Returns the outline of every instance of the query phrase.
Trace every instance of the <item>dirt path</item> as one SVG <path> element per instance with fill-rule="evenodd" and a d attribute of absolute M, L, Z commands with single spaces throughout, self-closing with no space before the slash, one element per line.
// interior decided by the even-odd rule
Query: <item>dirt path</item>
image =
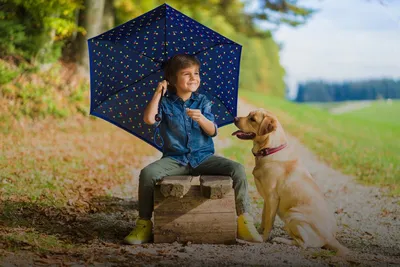
<path fill-rule="evenodd" d="M 121 243 L 122 238 L 133 227 L 137 212 L 137 190 L 139 169 L 133 169 L 130 181 L 109 191 L 107 199 L 98 199 L 96 205 L 102 208 L 97 212 L 85 215 L 68 224 L 69 235 L 80 235 L 75 240 L 78 249 L 50 254 L 26 251 L 0 253 L 0 266 L 30 266 L 34 265 L 73 266 L 130 266 L 134 265 L 163 266 L 251 266 L 255 265 L 290 266 L 326 266 L 339 265 L 348 266 L 352 265 L 371 266 L 400 266 L 400 200 L 384 196 L 384 192 L 374 187 L 367 187 L 355 183 L 353 178 L 336 171 L 320 161 L 305 147 L 294 138 L 289 136 L 290 142 L 295 145 L 297 151 L 323 191 L 335 214 L 340 229 L 338 238 L 344 244 L 354 251 L 354 255 L 347 259 L 336 257 L 326 250 L 312 249 L 303 250 L 296 247 L 273 243 L 253 244 L 243 242 L 228 246 L 223 245 L 173 244 L 149 244 L 134 246 L 128 246 Z M 251 186 L 250 191 L 253 200 L 253 213 L 256 223 L 260 221 L 261 209 L 257 207 L 256 200 L 260 198 L 255 188 Z M 217 150 L 230 145 L 234 138 L 218 136 L 215 141 Z M 287 235 L 282 229 L 282 222 L 277 218 L 271 237 Z M 154 156 L 137 158 L 143 167 L 162 156 L 158 151 Z M 254 107 L 241 100 L 239 106 L 239 115 L 245 115 Z"/>

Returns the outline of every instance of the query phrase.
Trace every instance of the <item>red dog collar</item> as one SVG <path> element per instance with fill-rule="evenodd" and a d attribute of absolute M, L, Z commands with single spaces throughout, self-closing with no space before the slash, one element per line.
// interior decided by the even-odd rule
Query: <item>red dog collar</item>
<path fill-rule="evenodd" d="M 281 150 L 287 146 L 287 143 L 285 143 L 277 147 L 273 148 L 264 148 L 260 150 L 256 153 L 253 153 L 253 155 L 257 157 L 257 156 L 262 157 L 270 155 L 277 152 Z"/>

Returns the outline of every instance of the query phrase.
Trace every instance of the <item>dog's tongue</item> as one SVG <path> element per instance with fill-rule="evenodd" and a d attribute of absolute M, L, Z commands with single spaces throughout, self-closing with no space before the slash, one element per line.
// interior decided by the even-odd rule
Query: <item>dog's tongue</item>
<path fill-rule="evenodd" d="M 240 130 L 238 130 L 234 132 L 233 131 L 232 136 L 238 135 L 237 134 L 243 131 Z"/>
<path fill-rule="evenodd" d="M 249 132 L 249 133 L 241 131 L 242 130 L 238 130 L 234 132 L 233 131 L 232 136 L 236 136 L 240 139 L 253 139 L 255 137 L 255 133 Z"/>

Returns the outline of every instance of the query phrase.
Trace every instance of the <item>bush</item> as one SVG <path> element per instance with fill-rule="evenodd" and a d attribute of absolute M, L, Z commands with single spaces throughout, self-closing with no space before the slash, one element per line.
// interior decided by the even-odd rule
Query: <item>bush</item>
<path fill-rule="evenodd" d="M 12 69 L 11 65 L 6 62 L 2 60 L 0 60 L 0 85 L 5 84 L 11 82 L 14 78 L 18 76 L 19 72 L 18 70 Z"/>
<path fill-rule="evenodd" d="M 87 80 L 74 75 L 74 66 L 64 66 L 63 63 L 56 63 L 47 71 L 41 72 L 31 65 L 25 64 L 20 65 L 19 69 L 14 72 L 21 75 L 14 82 L 9 82 L 0 86 L 0 112 L 5 116 L 11 117 L 18 119 L 24 116 L 34 119 L 39 118 L 44 118 L 50 116 L 61 118 L 77 113 L 88 114 L 89 100 L 89 85 Z M 12 80 L 12 76 L 8 75 L 8 81 Z M 0 73 L 2 68 L 0 63 Z"/>
<path fill-rule="evenodd" d="M 62 46 L 65 39 L 72 35 L 74 31 L 80 30 L 78 26 L 75 22 L 75 10 L 81 7 L 81 0 L 73 0 L 69 1 L 57 0 L 48 0 L 45 4 L 41 1 L 2 0 L 0 15 L 0 57 L 9 56 L 19 56 L 33 63 L 41 63 L 54 62 L 60 58 Z"/>

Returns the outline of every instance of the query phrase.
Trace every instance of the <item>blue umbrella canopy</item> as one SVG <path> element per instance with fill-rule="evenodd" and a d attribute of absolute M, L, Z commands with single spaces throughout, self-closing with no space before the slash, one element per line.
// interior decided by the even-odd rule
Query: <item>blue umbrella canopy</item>
<path fill-rule="evenodd" d="M 163 67 L 168 59 L 177 54 L 186 54 L 195 55 L 201 63 L 200 72 L 201 84 L 198 92 L 206 95 L 213 102 L 212 111 L 215 116 L 215 122 L 219 127 L 232 123 L 237 113 L 237 103 L 240 61 L 242 46 L 234 42 L 201 24 L 166 4 L 162 5 L 136 18 L 88 40 L 90 68 L 90 114 L 110 122 L 140 138 L 161 151 L 159 136 L 155 135 L 156 128 L 145 124 L 143 120 L 144 109 L 152 98 L 158 83 L 164 79 L 164 72 Z"/>

